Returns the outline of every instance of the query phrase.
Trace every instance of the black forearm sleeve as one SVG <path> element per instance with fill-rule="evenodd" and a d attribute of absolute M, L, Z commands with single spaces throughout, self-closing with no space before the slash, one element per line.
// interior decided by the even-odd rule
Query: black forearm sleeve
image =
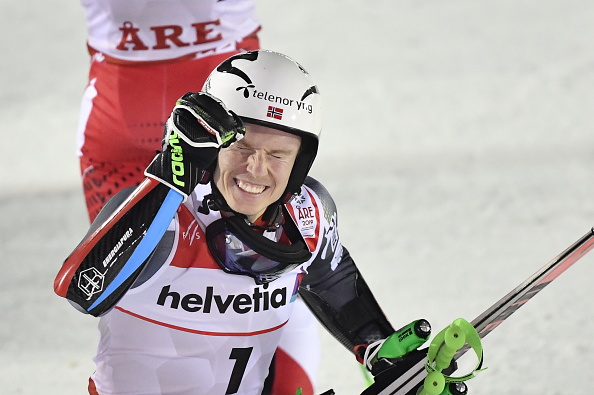
<path fill-rule="evenodd" d="M 356 345 L 363 344 L 368 344 L 391 335 L 395 331 L 382 311 L 347 250 L 344 249 L 341 262 L 335 270 L 325 272 L 311 268 L 302 283 L 299 292 L 303 300 L 325 328 L 351 352 Z"/>

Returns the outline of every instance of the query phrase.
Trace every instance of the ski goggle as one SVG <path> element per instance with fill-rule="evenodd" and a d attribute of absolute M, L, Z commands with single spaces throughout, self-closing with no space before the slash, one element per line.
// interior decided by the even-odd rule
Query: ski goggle
<path fill-rule="evenodd" d="M 290 244 L 285 244 L 274 241 L 261 234 L 249 225 L 242 217 L 236 216 L 225 218 L 220 218 L 206 227 L 206 237 L 209 250 L 217 263 L 226 273 L 252 276 L 258 285 L 273 281 L 282 275 L 294 269 L 311 258 L 311 254 L 303 240 L 295 240 Z M 289 240 L 294 232 L 288 230 Z"/>

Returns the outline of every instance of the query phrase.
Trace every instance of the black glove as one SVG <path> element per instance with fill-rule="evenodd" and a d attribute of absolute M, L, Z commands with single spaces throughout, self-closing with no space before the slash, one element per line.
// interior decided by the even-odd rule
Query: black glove
<path fill-rule="evenodd" d="M 166 124 L 162 144 L 162 152 L 158 153 L 145 171 L 145 175 L 161 182 L 178 191 L 186 198 L 205 177 L 216 160 L 220 148 L 224 148 L 241 139 L 245 133 L 245 128 L 241 119 L 231 111 L 226 108 L 223 103 L 213 96 L 203 92 L 194 93 L 190 92 L 179 98 Z"/>

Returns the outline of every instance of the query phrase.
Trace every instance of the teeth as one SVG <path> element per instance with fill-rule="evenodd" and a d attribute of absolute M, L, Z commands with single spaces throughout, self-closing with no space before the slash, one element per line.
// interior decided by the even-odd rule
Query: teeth
<path fill-rule="evenodd" d="M 249 193 L 257 194 L 263 192 L 265 188 L 265 186 L 253 184 L 241 180 L 237 180 L 237 184 L 239 188 Z"/>

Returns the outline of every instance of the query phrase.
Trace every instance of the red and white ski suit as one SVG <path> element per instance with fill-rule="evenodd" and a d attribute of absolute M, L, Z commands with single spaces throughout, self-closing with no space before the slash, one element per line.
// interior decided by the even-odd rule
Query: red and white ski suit
<path fill-rule="evenodd" d="M 251 277 L 225 273 L 214 260 L 207 246 L 205 232 L 206 227 L 221 216 L 218 211 L 210 211 L 207 215 L 198 211 L 205 196 L 211 192 L 209 185 L 200 185 L 178 211 L 158 252 L 146 269 L 151 275 L 129 290 L 113 309 L 100 319 L 100 344 L 95 360 L 97 370 L 91 378 L 98 394 L 211 394 L 261 394 L 270 364 L 289 322 L 295 321 L 302 330 L 292 333 L 292 345 L 307 349 L 318 340 L 311 335 L 309 316 L 296 309 L 298 287 L 310 264 L 314 264 L 329 271 L 338 266 L 343 254 L 336 227 L 336 212 L 324 204 L 314 189 L 304 186 L 298 199 L 286 206 L 293 220 L 313 255 L 309 261 L 268 284 L 257 285 Z M 286 376 L 286 382 L 273 387 L 273 393 L 293 395 L 300 386 L 305 394 L 312 394 L 318 363 L 318 353 L 299 352 L 296 361 L 287 356 L 277 368 L 281 376 Z"/>

